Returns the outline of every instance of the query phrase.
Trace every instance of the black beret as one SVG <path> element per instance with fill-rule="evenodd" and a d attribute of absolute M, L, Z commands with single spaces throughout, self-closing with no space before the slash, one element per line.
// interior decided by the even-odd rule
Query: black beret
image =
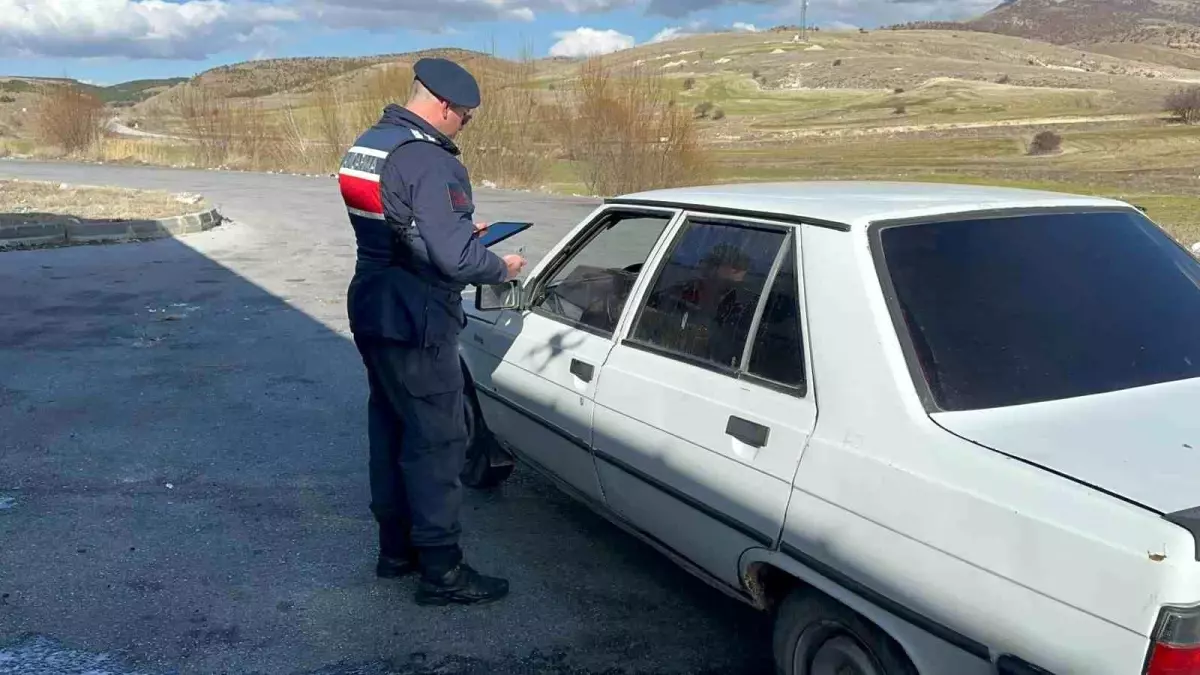
<path fill-rule="evenodd" d="M 477 108 L 481 102 L 481 94 L 475 78 L 464 68 L 455 62 L 441 58 L 421 58 L 414 66 L 414 72 L 417 79 L 425 85 L 433 94 L 454 104 L 470 108 Z"/>

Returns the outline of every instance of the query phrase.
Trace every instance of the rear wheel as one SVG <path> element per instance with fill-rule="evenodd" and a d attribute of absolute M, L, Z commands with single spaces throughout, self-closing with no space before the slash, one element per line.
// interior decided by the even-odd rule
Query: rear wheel
<path fill-rule="evenodd" d="M 781 675 L 916 675 L 915 670 L 899 646 L 885 633 L 858 614 L 830 597 L 811 588 L 800 588 L 793 591 L 780 606 L 775 622 L 773 647 L 777 672 Z"/>
<path fill-rule="evenodd" d="M 472 383 L 468 376 L 463 397 L 464 413 L 467 430 L 467 444 L 465 461 L 460 476 L 461 482 L 468 487 L 475 489 L 488 489 L 503 483 L 512 473 L 514 466 L 513 459 L 498 443 L 488 430 L 482 416 Z"/>

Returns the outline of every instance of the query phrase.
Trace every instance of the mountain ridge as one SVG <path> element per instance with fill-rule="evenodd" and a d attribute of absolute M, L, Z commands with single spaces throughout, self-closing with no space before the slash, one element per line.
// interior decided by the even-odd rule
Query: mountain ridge
<path fill-rule="evenodd" d="M 910 29 L 967 30 L 1007 35 L 1062 45 L 1116 44 L 1123 43 L 1147 44 L 1200 54 L 1200 0 L 1006 0 L 986 13 L 973 19 L 955 22 L 943 21 L 912 22 L 888 27 L 892 29 Z"/>

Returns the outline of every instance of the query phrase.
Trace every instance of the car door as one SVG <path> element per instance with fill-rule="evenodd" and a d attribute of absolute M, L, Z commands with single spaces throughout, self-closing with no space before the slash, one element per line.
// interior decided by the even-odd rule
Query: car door
<path fill-rule="evenodd" d="M 748 547 L 773 545 L 781 530 L 798 464 L 816 421 L 816 404 L 806 375 L 810 371 L 805 346 L 798 230 L 789 225 L 688 213 L 645 289 L 627 328 L 628 336 L 611 350 L 596 390 L 593 441 L 598 473 L 607 504 L 623 518 L 719 580 L 738 586 L 738 558 Z"/>
<path fill-rule="evenodd" d="M 501 342 L 502 355 L 483 387 L 480 402 L 493 433 L 511 445 L 515 453 L 599 503 L 602 499 L 591 451 L 591 433 L 597 375 L 614 344 L 614 332 L 641 269 L 678 211 L 666 208 L 612 207 L 599 210 L 571 239 L 550 254 L 526 282 L 523 294 L 531 300 L 522 311 L 508 311 L 499 317 L 490 339 Z"/>

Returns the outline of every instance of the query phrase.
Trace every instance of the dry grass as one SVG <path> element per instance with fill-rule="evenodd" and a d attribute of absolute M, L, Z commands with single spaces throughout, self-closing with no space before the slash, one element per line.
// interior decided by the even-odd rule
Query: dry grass
<path fill-rule="evenodd" d="M 0 218 L 11 221 L 18 220 L 26 222 L 61 216 L 71 216 L 87 219 L 143 219 L 164 218 L 198 212 L 210 207 L 199 196 L 101 186 L 69 185 L 51 182 L 21 180 L 0 180 Z"/>
<path fill-rule="evenodd" d="M 658 74 L 635 71 L 618 74 L 598 60 L 586 63 L 575 83 L 549 95 L 542 89 L 534 61 L 526 57 L 513 63 L 483 57 L 464 64 L 480 83 L 484 103 L 456 140 L 474 182 L 513 188 L 541 188 L 558 157 L 571 157 L 592 193 L 611 194 L 641 186 L 664 187 L 704 181 L 711 164 L 691 115 L 676 104 L 672 87 Z M 93 159 L 204 167 L 222 167 L 332 174 L 357 135 L 377 122 L 387 104 L 402 103 L 414 76 L 406 63 L 372 65 L 366 72 L 333 75 L 310 93 L 281 95 L 269 101 L 229 99 L 198 81 L 172 91 L 169 127 L 183 139 L 102 140 L 82 155 Z"/>

